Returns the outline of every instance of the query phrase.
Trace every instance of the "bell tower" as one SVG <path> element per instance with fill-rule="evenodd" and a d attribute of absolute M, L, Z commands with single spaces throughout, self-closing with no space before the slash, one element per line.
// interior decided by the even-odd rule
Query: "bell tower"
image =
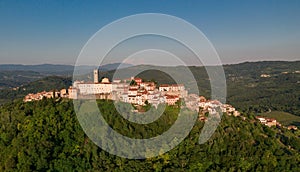
<path fill-rule="evenodd" d="M 98 83 L 99 81 L 98 77 L 99 77 L 98 74 L 99 76 L 99 72 L 98 69 L 94 69 L 94 83 Z"/>

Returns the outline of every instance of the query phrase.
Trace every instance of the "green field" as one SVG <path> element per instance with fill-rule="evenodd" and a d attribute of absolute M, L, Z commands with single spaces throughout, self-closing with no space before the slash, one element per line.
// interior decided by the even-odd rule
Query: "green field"
<path fill-rule="evenodd" d="M 286 126 L 291 125 L 295 125 L 299 127 L 300 127 L 300 117 L 292 114 L 290 113 L 285 112 L 281 111 L 273 111 L 269 113 L 260 113 L 257 115 L 270 118 L 273 118 L 280 122 L 281 124 Z"/>

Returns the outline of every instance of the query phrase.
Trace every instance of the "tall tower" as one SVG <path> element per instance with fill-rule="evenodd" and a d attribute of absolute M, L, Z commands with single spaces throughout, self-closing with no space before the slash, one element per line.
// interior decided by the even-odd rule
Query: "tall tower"
<path fill-rule="evenodd" d="M 98 69 L 94 69 L 94 83 L 98 83 L 99 81 L 98 77 L 99 73 Z"/>

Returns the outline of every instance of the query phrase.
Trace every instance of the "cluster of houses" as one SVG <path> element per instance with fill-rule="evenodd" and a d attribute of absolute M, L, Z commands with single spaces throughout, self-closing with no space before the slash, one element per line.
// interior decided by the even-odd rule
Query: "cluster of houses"
<path fill-rule="evenodd" d="M 114 79 L 111 83 L 108 78 L 103 78 L 100 83 L 98 80 L 98 70 L 94 70 L 94 82 L 75 81 L 72 86 L 68 90 L 68 94 L 70 99 L 79 99 L 90 98 L 92 95 L 99 99 L 108 99 L 120 101 L 142 106 L 148 104 L 155 106 L 161 103 L 165 103 L 169 105 L 175 105 L 178 100 L 187 96 L 187 92 L 183 84 L 171 84 L 169 85 L 165 84 L 158 86 L 153 82 L 143 82 L 141 78 L 136 78 L 132 77 L 127 79 L 119 80 L 121 79 Z"/>
<path fill-rule="evenodd" d="M 68 98 L 69 96 L 66 89 L 63 89 L 59 91 L 49 91 L 47 92 L 45 91 L 34 94 L 31 93 L 25 96 L 23 100 L 25 102 L 35 101 L 42 100 L 44 98 L 58 98 L 56 97 Z"/>
<path fill-rule="evenodd" d="M 72 99 L 87 99 L 91 98 L 104 99 L 108 99 L 126 102 L 137 105 L 142 105 L 150 104 L 157 107 L 161 103 L 165 103 L 168 105 L 175 105 L 178 100 L 187 96 L 187 92 L 183 84 L 171 84 L 169 85 L 165 84 L 161 85 L 157 88 L 156 84 L 153 82 L 143 82 L 141 78 L 137 78 L 131 77 L 131 78 L 122 80 L 116 79 L 110 82 L 108 78 L 103 78 L 99 83 L 98 76 L 98 70 L 94 70 L 94 82 L 75 81 L 72 86 L 67 89 L 63 89 L 60 91 L 53 91 L 47 92 L 45 91 L 34 94 L 29 94 L 25 96 L 24 101 L 26 102 L 36 100 L 40 100 L 44 98 L 49 98 L 60 97 Z"/>
<path fill-rule="evenodd" d="M 281 124 L 280 123 L 276 121 L 276 119 L 271 118 L 267 118 L 259 116 L 256 116 L 257 119 L 263 124 L 269 127 L 276 126 L 282 127 L 281 126 Z"/>

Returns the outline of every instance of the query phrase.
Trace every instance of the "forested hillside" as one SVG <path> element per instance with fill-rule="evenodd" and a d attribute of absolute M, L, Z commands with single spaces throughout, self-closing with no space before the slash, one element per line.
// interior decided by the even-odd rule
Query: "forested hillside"
<path fill-rule="evenodd" d="M 19 70 L 11 71 L 1 71 L 0 69 L 0 90 L 10 88 L 19 87 L 23 85 L 25 85 L 29 83 L 42 78 L 46 76 L 37 72 L 29 71 L 17 71 Z"/>
<path fill-rule="evenodd" d="M 103 151 L 90 141 L 81 128 L 76 118 L 73 107 L 72 101 L 63 99 L 59 101 L 52 99 L 46 99 L 41 101 L 25 103 L 21 101 L 10 103 L 0 107 L 0 171 L 109 171 L 113 170 L 118 171 L 235 171 L 295 171 L 299 170 L 300 162 L 300 146 L 299 131 L 293 132 L 285 129 L 269 128 L 257 122 L 252 114 L 242 114 L 246 117 L 246 121 L 239 117 L 228 116 L 224 115 L 222 121 L 217 130 L 211 138 L 205 144 L 199 145 L 198 142 L 199 135 L 204 123 L 198 121 L 189 135 L 181 144 L 169 152 L 158 157 L 142 160 L 131 160 L 117 157 Z M 168 107 L 158 123 L 150 128 L 142 125 L 137 125 L 116 117 L 117 113 L 111 101 L 98 101 L 99 107 L 108 123 L 121 133 L 130 137 L 133 133 L 140 133 L 140 136 L 147 137 L 147 133 L 152 131 L 161 132 L 168 129 L 168 127 L 176 117 L 176 108 Z"/>
<path fill-rule="evenodd" d="M 271 110 L 284 111 L 295 115 L 300 116 L 300 61 L 292 62 L 276 62 L 259 62 L 247 63 L 225 66 L 224 69 L 226 74 L 227 80 L 228 96 L 227 101 L 243 111 L 251 111 L 259 113 L 263 112 L 267 112 Z M 262 73 L 269 77 L 261 77 Z"/>

